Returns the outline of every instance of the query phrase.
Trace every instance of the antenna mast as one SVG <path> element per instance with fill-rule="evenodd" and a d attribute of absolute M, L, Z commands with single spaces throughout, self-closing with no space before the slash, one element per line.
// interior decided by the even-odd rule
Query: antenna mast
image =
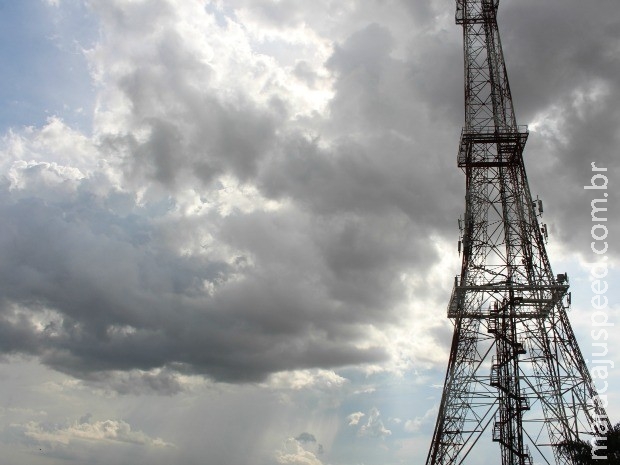
<path fill-rule="evenodd" d="M 545 248 L 546 227 L 539 223 L 543 203 L 531 197 L 522 155 L 528 136 L 527 127 L 517 125 L 497 23 L 498 0 L 457 0 L 456 23 L 463 26 L 465 78 L 465 124 L 462 131 L 457 160 L 466 177 L 466 203 L 459 249 L 462 253 L 462 268 L 455 281 L 448 308 L 448 317 L 454 320 L 454 333 L 440 408 L 426 465 L 479 463 L 481 456 L 471 451 L 484 448 L 485 438 L 499 445 L 502 465 L 530 465 L 535 461 L 548 464 L 571 465 L 576 463 L 576 453 L 563 451 L 561 446 L 605 436 L 611 425 L 597 393 L 567 316 L 569 305 L 567 274 L 553 274 Z"/>

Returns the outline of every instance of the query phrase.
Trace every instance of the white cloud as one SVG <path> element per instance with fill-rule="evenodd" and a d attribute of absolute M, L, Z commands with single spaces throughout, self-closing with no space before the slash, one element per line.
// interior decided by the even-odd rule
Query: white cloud
<path fill-rule="evenodd" d="M 339 389 L 349 381 L 331 370 L 295 370 L 293 371 L 282 372 L 271 375 L 266 385 L 273 388 L 282 389 L 284 388 L 293 390 L 308 389 L 332 390 Z"/>
<path fill-rule="evenodd" d="M 404 428 L 405 431 L 411 433 L 416 433 L 420 431 L 424 425 L 426 426 L 434 422 L 437 414 L 438 410 L 437 406 L 433 406 L 432 408 L 426 411 L 424 415 L 415 418 L 411 420 L 407 420 L 405 423 Z"/>
<path fill-rule="evenodd" d="M 135 445 L 157 447 L 174 447 L 173 444 L 168 443 L 159 438 L 152 438 L 141 431 L 134 431 L 129 424 L 121 420 L 105 420 L 90 422 L 85 418 L 66 426 L 51 425 L 35 422 L 30 422 L 21 427 L 26 436 L 40 442 L 52 444 L 56 443 L 67 446 L 76 441 L 91 441 L 109 443 L 127 443 Z M 19 425 L 12 425 L 13 428 L 19 428 Z"/>
<path fill-rule="evenodd" d="M 365 423 L 360 421 L 366 416 L 363 412 L 356 412 L 347 416 L 348 426 L 360 426 L 357 430 L 357 435 L 361 437 L 367 437 L 384 438 L 392 434 L 391 430 L 387 429 L 381 419 L 380 411 L 374 406 L 368 413 L 368 418 Z"/>
<path fill-rule="evenodd" d="M 277 451 L 275 457 L 278 464 L 293 465 L 323 465 L 323 462 L 316 456 L 314 452 L 307 450 L 297 439 L 289 438 L 285 443 L 284 450 Z"/>
<path fill-rule="evenodd" d="M 89 174 L 105 170 L 105 161 L 100 158 L 101 153 L 98 151 L 97 144 L 86 135 L 79 131 L 68 126 L 58 116 L 48 118 L 45 124 L 41 128 L 31 127 L 26 127 L 20 130 L 10 130 L 1 137 L 0 164 L 3 170 L 7 169 L 16 161 L 23 161 L 29 163 L 49 163 L 81 170 Z"/>
<path fill-rule="evenodd" d="M 373 407 L 370 411 L 368 415 L 368 419 L 367 423 L 361 426 L 358 432 L 358 435 L 363 437 L 364 436 L 382 438 L 389 436 L 392 434 L 391 430 L 387 429 L 380 418 L 380 413 L 378 409 Z"/>
<path fill-rule="evenodd" d="M 346 418 L 349 426 L 353 426 L 358 425 L 360 421 L 365 415 L 363 412 L 356 412 L 351 414 Z"/>

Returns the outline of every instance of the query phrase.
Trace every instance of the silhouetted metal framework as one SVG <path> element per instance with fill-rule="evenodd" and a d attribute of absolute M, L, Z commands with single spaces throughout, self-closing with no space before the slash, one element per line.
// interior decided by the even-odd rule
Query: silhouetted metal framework
<path fill-rule="evenodd" d="M 465 66 L 465 121 L 458 152 L 458 164 L 466 175 L 466 205 L 464 218 L 460 220 L 462 260 L 461 275 L 456 277 L 447 315 L 454 320 L 454 333 L 441 403 L 426 465 L 478 463 L 495 441 L 499 447 L 502 465 L 573 464 L 574 457 L 559 454 L 558 444 L 604 435 L 611 425 L 599 398 L 567 317 L 570 300 L 567 275 L 553 275 L 545 249 L 546 227 L 538 222 L 542 212 L 542 201 L 532 199 L 521 154 L 529 134 L 526 126 L 517 126 L 496 19 L 499 0 L 457 0 L 456 22 L 463 26 Z"/>

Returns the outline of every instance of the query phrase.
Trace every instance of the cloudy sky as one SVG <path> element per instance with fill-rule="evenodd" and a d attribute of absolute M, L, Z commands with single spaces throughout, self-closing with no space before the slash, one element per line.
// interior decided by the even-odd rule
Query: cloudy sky
<path fill-rule="evenodd" d="M 454 21 L 454 0 L 0 0 L 0 216 L 0 442 L 6 464 L 389 465 L 419 463 L 425 459 L 440 396 L 452 327 L 445 313 L 453 278 L 459 268 L 457 219 L 464 209 L 464 177 L 455 164 L 463 112 L 462 36 Z M 550 234 L 549 251 L 555 271 L 570 274 L 574 306 L 570 314 L 586 359 L 591 351 L 589 262 L 600 259 L 590 251 L 590 202 L 596 195 L 583 189 L 591 177 L 590 162 L 608 168 L 609 315 L 615 319 L 620 310 L 617 268 L 620 251 L 620 14 L 616 0 L 502 0 L 500 24 L 518 120 L 531 128 L 525 159 L 532 192 L 543 199 Z M 610 379 L 611 421 L 619 421 L 620 365 Z M 617 359 L 620 347 L 610 340 L 610 357 Z"/>

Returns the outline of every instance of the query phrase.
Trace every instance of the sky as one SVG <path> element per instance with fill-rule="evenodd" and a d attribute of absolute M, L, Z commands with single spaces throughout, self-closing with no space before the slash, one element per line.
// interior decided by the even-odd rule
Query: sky
<path fill-rule="evenodd" d="M 454 277 L 459 269 L 457 217 L 464 211 L 464 176 L 455 163 L 463 115 L 462 31 L 455 25 L 453 0 L 21 0 L 0 0 L 0 330 L 0 442 L 6 464 L 396 465 L 424 462 L 429 447 L 446 366 L 452 327 L 445 313 Z M 502 0 L 499 21 L 518 122 L 531 129 L 525 155 L 531 192 L 543 200 L 553 269 L 570 275 L 573 305 L 569 314 L 586 359 L 591 353 L 591 263 L 605 259 L 609 320 L 618 322 L 620 235 L 620 14 L 616 0 Z M 591 164 L 607 168 L 607 250 L 602 256 L 592 253 L 591 203 L 602 191 L 587 188 L 593 175 Z M 620 366 L 610 369 L 608 412 L 613 423 L 619 421 Z M 618 360 L 619 344 L 610 338 L 609 358 Z"/>

